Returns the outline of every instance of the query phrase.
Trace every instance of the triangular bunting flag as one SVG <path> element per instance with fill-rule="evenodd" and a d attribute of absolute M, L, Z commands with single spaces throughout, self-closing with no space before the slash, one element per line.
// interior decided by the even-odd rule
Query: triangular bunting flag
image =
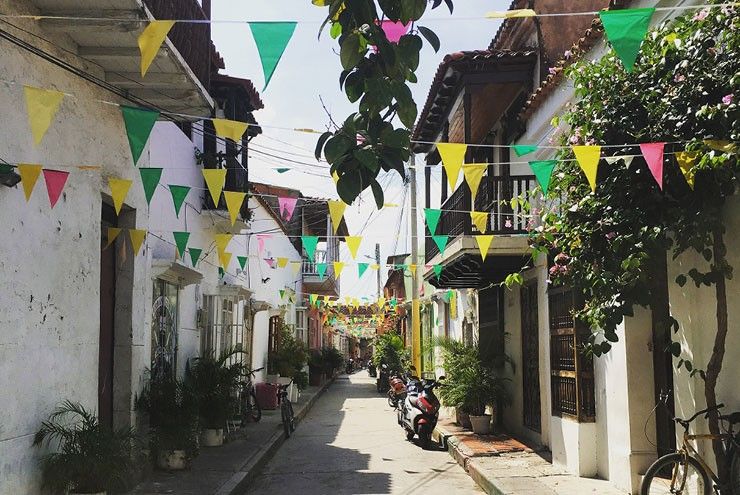
<path fill-rule="evenodd" d="M 225 184 L 227 169 L 203 169 L 202 171 L 206 184 L 211 196 L 214 205 L 218 207 L 220 200 L 221 193 Z"/>
<path fill-rule="evenodd" d="M 214 126 L 214 129 L 217 136 L 226 139 L 230 139 L 236 143 L 241 143 L 242 138 L 248 127 L 248 123 L 225 119 L 213 118 L 215 119 L 211 119 Z"/>
<path fill-rule="evenodd" d="M 598 169 L 598 164 L 601 152 L 601 146 L 583 145 L 572 147 L 576 158 L 580 167 L 583 171 L 590 185 L 593 193 L 596 189 L 596 181 Z"/>
<path fill-rule="evenodd" d="M 175 240 L 176 244 L 176 248 L 179 256 L 183 257 L 186 250 L 187 244 L 190 236 L 190 232 L 173 232 L 173 236 Z"/>
<path fill-rule="evenodd" d="M 141 56 L 140 68 L 142 79 L 145 75 L 156 57 L 167 35 L 176 22 L 172 20 L 155 20 L 150 22 L 138 38 L 138 44 Z"/>
<path fill-rule="evenodd" d="M 347 206 L 343 201 L 339 200 L 336 201 L 332 200 L 328 200 L 328 206 L 334 234 L 336 234 L 341 223 L 345 210 Z"/>
<path fill-rule="evenodd" d="M 130 187 L 131 187 L 132 181 L 127 179 L 119 179 L 109 178 L 109 184 L 116 214 L 119 215 Z"/>
<path fill-rule="evenodd" d="M 291 170 L 290 168 L 275 168 L 275 171 L 280 174 L 283 174 Z"/>
<path fill-rule="evenodd" d="M 335 261 L 333 264 L 334 276 L 335 280 L 339 278 L 344 268 L 345 264 L 346 263 Z"/>
<path fill-rule="evenodd" d="M 275 259 L 273 258 L 265 258 L 264 260 L 271 269 L 274 269 L 275 267 Z"/>
<path fill-rule="evenodd" d="M 325 263 L 316 263 L 316 267 L 320 280 L 324 281 L 322 280 L 326 277 L 325 276 L 327 269 L 327 264 Z"/>
<path fill-rule="evenodd" d="M 380 296 L 377 301 L 378 309 L 381 310 L 385 307 L 386 302 L 386 298 L 382 296 Z"/>
<path fill-rule="evenodd" d="M 358 278 L 361 278 L 366 271 L 368 269 L 369 265 L 368 263 L 359 263 L 357 264 L 358 270 Z"/>
<path fill-rule="evenodd" d="M 488 212 L 483 212 L 471 211 L 470 214 L 473 225 L 477 228 L 479 232 L 484 233 L 487 231 L 488 221 Z"/>
<path fill-rule="evenodd" d="M 424 210 L 427 227 L 431 235 L 435 235 L 442 211 L 438 209 L 433 209 L 425 208 Z"/>
<path fill-rule="evenodd" d="M 278 257 L 277 260 L 277 264 L 278 268 L 286 268 L 289 261 L 289 259 L 285 257 Z"/>
<path fill-rule="evenodd" d="M 121 110 L 126 130 L 134 165 L 138 163 L 140 157 L 146 145 L 154 125 L 159 117 L 159 112 L 140 108 L 126 106 L 122 105 Z"/>
<path fill-rule="evenodd" d="M 202 249 L 196 248 L 188 248 L 188 251 L 190 255 L 191 261 L 193 267 L 194 269 L 197 265 L 199 260 L 202 253 Z"/>
<path fill-rule="evenodd" d="M 450 187 L 454 191 L 465 156 L 467 149 L 467 144 L 451 143 L 437 143 L 437 148 L 441 157 L 444 169 L 445 169 Z"/>
<path fill-rule="evenodd" d="M 535 145 L 513 145 L 512 148 L 517 156 L 518 157 L 524 156 L 528 154 L 532 153 L 536 151 L 538 147 Z"/>
<path fill-rule="evenodd" d="M 362 238 L 361 236 L 346 236 L 345 239 L 348 248 L 350 252 L 351 258 L 352 260 L 356 260 L 357 254 Z"/>
<path fill-rule="evenodd" d="M 640 144 L 640 149 L 653 176 L 661 190 L 663 189 L 663 159 L 665 142 L 657 142 L 655 143 L 644 143 Z"/>
<path fill-rule="evenodd" d="M 219 253 L 219 262 L 224 271 L 226 271 L 227 270 L 230 263 L 232 257 L 232 253 L 228 252 L 223 252 Z"/>
<path fill-rule="evenodd" d="M 171 193 L 176 214 L 179 219 L 179 214 L 186 197 L 191 189 L 189 186 L 173 185 L 168 185 Z"/>
<path fill-rule="evenodd" d="M 471 192 L 471 197 L 474 201 L 482 178 L 487 169 L 487 164 L 468 164 L 463 166 L 463 174 Z"/>
<path fill-rule="evenodd" d="M 617 156 L 604 157 L 604 159 L 609 165 L 613 165 L 620 161 L 624 161 L 626 167 L 629 167 L 634 157 L 633 155 L 619 155 Z"/>
<path fill-rule="evenodd" d="M 40 144 L 43 138 L 55 117 L 55 116 L 64 97 L 64 94 L 58 91 L 37 88 L 29 86 L 24 86 L 24 91 L 28 118 L 35 144 Z"/>
<path fill-rule="evenodd" d="M 298 198 L 292 197 L 278 197 L 279 212 L 282 218 L 287 221 L 291 221 L 297 202 Z"/>
<path fill-rule="evenodd" d="M 120 234 L 122 230 L 121 228 L 112 227 L 108 227 L 107 230 L 107 240 L 104 249 L 110 246 L 116 239 Z"/>
<path fill-rule="evenodd" d="M 145 192 L 145 197 L 148 205 L 150 205 L 152 198 L 161 178 L 163 168 L 141 168 L 139 169 L 143 187 Z"/>
<path fill-rule="evenodd" d="M 448 293 L 449 295 L 449 304 L 450 318 L 455 319 L 457 315 L 457 300 L 455 291 L 450 290 Z"/>
<path fill-rule="evenodd" d="M 415 264 L 409 264 L 408 267 L 410 274 L 411 272 L 411 274 L 413 278 L 416 274 L 417 265 Z"/>
<path fill-rule="evenodd" d="M 694 188 L 695 176 L 693 169 L 698 153 L 696 152 L 687 152 L 677 152 L 675 155 L 679 166 L 687 183 L 692 189 Z"/>
<path fill-rule="evenodd" d="M 241 192 L 224 191 L 223 193 L 229 215 L 230 215 L 231 225 L 235 225 L 235 223 L 241 210 L 242 205 L 247 193 Z"/>
<path fill-rule="evenodd" d="M 145 239 L 147 232 L 146 230 L 134 229 L 129 229 L 129 234 L 133 248 L 134 256 L 137 256 L 142 245 Z"/>
<path fill-rule="evenodd" d="M 293 274 L 296 275 L 301 271 L 302 266 L 302 262 L 300 261 L 291 261 L 290 263 L 291 269 Z"/>
<path fill-rule="evenodd" d="M 435 243 L 439 249 L 441 255 L 443 255 L 449 239 L 450 238 L 446 235 L 435 235 L 433 236 L 432 236 Z"/>
<path fill-rule="evenodd" d="M 433 267 L 434 272 L 437 279 L 439 280 L 440 275 L 441 277 L 442 269 L 442 265 L 438 264 L 435 264 Z"/>
<path fill-rule="evenodd" d="M 248 22 L 259 53 L 264 75 L 265 83 L 263 90 L 266 89 L 272 77 L 276 67 L 282 56 L 296 28 L 296 22 Z"/>
<path fill-rule="evenodd" d="M 504 18 L 506 19 L 511 18 L 534 17 L 536 16 L 536 12 L 531 9 L 512 9 L 514 10 L 500 11 L 495 11 L 487 12 L 485 15 L 486 18 Z"/>
<path fill-rule="evenodd" d="M 20 176 L 25 196 L 27 202 L 29 201 L 34 188 L 42 169 L 42 165 L 32 164 L 20 164 L 16 167 Z"/>
<path fill-rule="evenodd" d="M 318 295 L 314 294 L 309 294 L 309 302 L 310 306 L 315 306 L 318 299 Z"/>
<path fill-rule="evenodd" d="M 237 256 L 237 259 L 240 267 L 242 271 L 245 270 L 246 265 L 248 260 L 248 257 L 246 256 Z"/>
<path fill-rule="evenodd" d="M 488 250 L 491 244 L 494 237 L 493 235 L 477 235 L 474 236 L 480 252 L 483 262 L 488 254 Z"/>
<path fill-rule="evenodd" d="M 655 8 L 638 8 L 636 9 L 612 10 L 603 10 L 598 13 L 608 39 L 624 66 L 627 72 L 632 72 L 641 44 L 647 33 Z"/>
<path fill-rule="evenodd" d="M 552 173 L 558 162 L 557 160 L 543 160 L 541 161 L 531 161 L 529 164 L 534 173 L 536 178 L 542 189 L 544 195 L 548 195 L 549 185 L 551 179 Z"/>
<path fill-rule="evenodd" d="M 283 289 L 278 290 L 281 301 L 283 298 L 284 300 L 285 294 L 285 290 Z"/>
<path fill-rule="evenodd" d="M 214 237 L 215 242 L 219 256 L 226 251 L 227 248 L 233 237 L 233 234 L 226 233 L 224 234 L 215 234 Z"/>
<path fill-rule="evenodd" d="M 259 234 L 257 235 L 258 245 L 258 252 L 261 257 L 265 247 L 265 240 L 271 238 L 271 234 Z"/>
<path fill-rule="evenodd" d="M 53 209 L 59 198 L 68 178 L 69 174 L 68 172 L 52 170 L 43 170 L 44 178 L 46 183 L 48 196 L 52 210 Z"/>
<path fill-rule="evenodd" d="M 315 251 L 318 243 L 318 236 L 301 236 L 303 249 L 306 251 L 307 256 L 309 260 L 313 260 L 315 255 Z"/>

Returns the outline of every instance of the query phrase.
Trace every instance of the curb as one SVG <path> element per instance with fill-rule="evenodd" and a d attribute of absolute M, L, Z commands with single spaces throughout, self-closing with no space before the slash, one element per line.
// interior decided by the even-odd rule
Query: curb
<path fill-rule="evenodd" d="M 240 470 L 232 475 L 230 479 L 219 488 L 215 495 L 235 495 L 244 493 L 248 485 L 255 479 L 257 475 L 272 458 L 286 440 L 284 433 L 281 427 L 257 452 Z M 309 411 L 334 381 L 334 378 L 325 384 L 305 405 L 302 409 L 295 414 L 295 418 L 296 424 L 299 424 L 305 417 Z"/>
<path fill-rule="evenodd" d="M 437 438 L 441 446 L 447 450 L 449 454 L 466 472 L 479 486 L 485 492 L 490 495 L 506 495 L 496 485 L 495 481 L 486 474 L 478 465 L 469 452 L 465 452 L 458 438 L 438 426 L 433 433 L 433 437 Z"/>

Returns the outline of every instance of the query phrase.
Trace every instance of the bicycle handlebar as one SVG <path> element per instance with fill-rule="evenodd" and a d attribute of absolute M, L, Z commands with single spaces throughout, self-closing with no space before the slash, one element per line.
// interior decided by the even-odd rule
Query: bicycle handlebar
<path fill-rule="evenodd" d="M 675 416 L 674 421 L 684 426 L 685 428 L 700 415 L 705 414 L 708 418 L 709 413 L 720 409 L 724 407 L 723 403 L 701 410 L 697 412 L 692 416 L 688 419 L 684 419 L 676 417 Z"/>

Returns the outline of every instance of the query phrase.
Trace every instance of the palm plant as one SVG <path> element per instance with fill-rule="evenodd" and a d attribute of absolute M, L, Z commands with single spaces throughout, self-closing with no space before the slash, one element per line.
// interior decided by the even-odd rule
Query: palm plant
<path fill-rule="evenodd" d="M 46 454 L 42 457 L 42 482 L 44 487 L 57 492 L 95 493 L 124 488 L 134 468 L 134 462 L 132 458 L 136 437 L 132 428 L 112 429 L 100 423 L 96 415 L 88 411 L 80 404 L 67 400 L 54 410 L 35 435 L 33 445 L 38 447 L 55 445 L 59 451 Z"/>
<path fill-rule="evenodd" d="M 186 367 L 185 382 L 194 392 L 197 403 L 201 428 L 218 429 L 223 428 L 225 424 L 232 415 L 237 405 L 237 396 L 235 392 L 239 385 L 240 379 L 244 373 L 243 363 L 232 360 L 233 356 L 244 351 L 234 348 L 223 351 L 217 358 L 215 352 L 209 351 L 202 356 L 191 360 Z"/>

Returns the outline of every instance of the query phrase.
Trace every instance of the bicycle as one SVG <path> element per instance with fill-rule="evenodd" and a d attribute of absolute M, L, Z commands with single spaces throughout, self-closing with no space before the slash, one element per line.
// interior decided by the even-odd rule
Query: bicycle
<path fill-rule="evenodd" d="M 286 439 L 290 437 L 291 433 L 295 431 L 296 427 L 294 414 L 292 405 L 288 399 L 288 394 L 287 389 L 293 382 L 292 378 L 289 383 L 285 385 L 278 385 L 278 402 L 280 405 L 282 422 Z"/>
<path fill-rule="evenodd" d="M 689 426 L 697 417 L 704 413 L 706 417 L 725 406 L 721 404 L 695 413 L 690 419 L 673 418 L 675 422 L 684 428 L 682 445 L 675 452 L 662 456 L 649 467 L 641 485 L 641 495 L 673 494 L 682 495 L 711 495 L 713 489 L 723 495 L 740 495 L 740 432 L 734 434 L 733 426 L 740 423 L 740 412 L 718 417 L 721 421 L 729 423 L 728 429 L 718 435 L 710 434 L 689 434 Z M 699 439 L 723 441 L 730 480 L 720 480 L 704 459 L 690 442 Z"/>
<path fill-rule="evenodd" d="M 262 415 L 261 407 L 257 401 L 256 393 L 252 378 L 255 378 L 255 373 L 264 369 L 264 366 L 262 368 L 251 370 L 246 374 L 247 378 L 242 384 L 239 394 L 239 402 L 242 422 L 241 423 L 242 426 L 249 422 L 259 422 Z"/>

